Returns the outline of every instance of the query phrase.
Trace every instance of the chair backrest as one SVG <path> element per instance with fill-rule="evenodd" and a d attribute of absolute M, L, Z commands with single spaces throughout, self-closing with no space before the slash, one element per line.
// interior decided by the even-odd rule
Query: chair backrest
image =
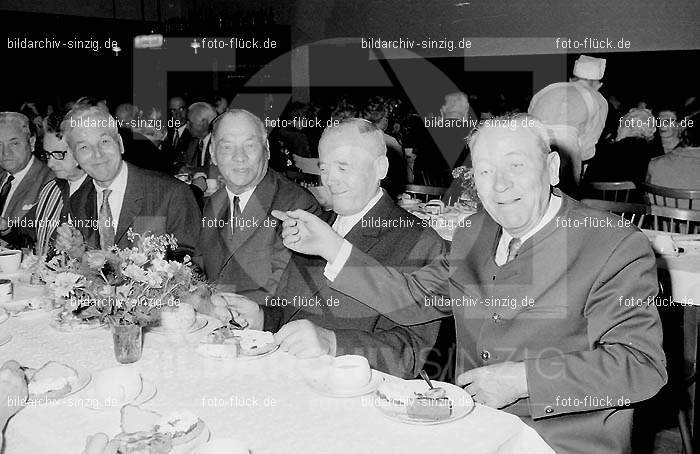
<path fill-rule="evenodd" d="M 301 172 L 312 175 L 320 175 L 319 162 L 319 158 L 310 158 L 302 157 L 293 153 L 292 156 L 295 165 Z"/>
<path fill-rule="evenodd" d="M 602 200 L 606 200 L 620 202 L 629 202 L 631 194 L 636 190 L 636 185 L 631 181 L 618 181 L 616 182 L 589 182 L 587 186 L 595 192 L 602 192 Z"/>
<path fill-rule="evenodd" d="M 650 213 L 654 219 L 653 226 L 655 230 L 685 234 L 693 234 L 700 230 L 700 210 L 693 210 L 656 205 L 650 205 Z"/>
<path fill-rule="evenodd" d="M 700 190 L 693 190 L 670 188 L 655 185 L 648 183 L 639 183 L 638 187 L 646 194 L 647 200 L 650 205 L 655 205 L 693 210 L 700 210 Z"/>
<path fill-rule="evenodd" d="M 638 226 L 641 226 L 644 220 L 644 216 L 648 213 L 648 207 L 643 204 L 624 202 L 619 202 L 607 200 L 593 199 L 582 199 L 581 203 L 593 208 L 614 213 L 619 215 L 625 219 Z"/>
<path fill-rule="evenodd" d="M 433 199 L 440 198 L 448 189 L 444 187 L 429 186 L 419 185 L 406 185 L 403 192 L 414 195 L 418 198 L 418 197 L 422 197 L 425 201 Z"/>

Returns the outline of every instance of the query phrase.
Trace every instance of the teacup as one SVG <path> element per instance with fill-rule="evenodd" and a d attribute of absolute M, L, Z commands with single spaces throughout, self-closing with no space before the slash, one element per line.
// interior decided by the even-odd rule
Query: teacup
<path fill-rule="evenodd" d="M 371 372 L 369 364 L 365 357 L 357 355 L 345 355 L 334 358 L 328 373 L 327 383 L 332 389 L 341 390 L 351 390 L 363 387 L 369 383 L 371 376 Z"/>
<path fill-rule="evenodd" d="M 21 263 L 22 253 L 20 250 L 4 250 L 0 252 L 0 272 L 5 273 L 11 273 L 16 272 L 19 268 Z"/>
<path fill-rule="evenodd" d="M 655 251 L 660 254 L 678 254 L 678 248 L 671 237 L 668 235 L 660 234 L 656 235 L 652 241 L 652 246 Z"/>

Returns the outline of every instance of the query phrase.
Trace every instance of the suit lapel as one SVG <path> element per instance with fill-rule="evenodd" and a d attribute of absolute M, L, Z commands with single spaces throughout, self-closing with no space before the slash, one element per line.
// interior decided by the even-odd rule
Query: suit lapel
<path fill-rule="evenodd" d="M 345 237 L 353 246 L 365 253 L 369 253 L 372 248 L 380 239 L 381 227 L 373 225 L 365 227 L 362 226 L 362 220 L 360 220 L 348 233 Z M 376 204 L 365 215 L 362 219 L 386 219 L 395 205 L 389 195 L 384 191 L 382 196 Z"/>
<path fill-rule="evenodd" d="M 99 248 L 99 235 L 97 228 L 91 228 L 92 221 L 97 222 L 98 216 L 96 204 L 97 197 L 95 188 L 92 179 L 88 176 L 83 184 L 70 198 L 71 211 L 70 215 L 73 223 L 81 232 L 87 244 L 93 247 Z"/>
<path fill-rule="evenodd" d="M 136 216 L 141 213 L 141 209 L 144 191 L 149 190 L 145 186 L 141 173 L 134 166 L 130 166 L 126 162 L 123 164 L 128 166 L 128 172 L 127 183 L 119 219 L 119 222 L 115 237 L 115 244 L 118 244 L 121 239 L 132 225 Z"/>
<path fill-rule="evenodd" d="M 27 173 L 17 187 L 10 200 L 7 201 L 7 208 L 5 211 L 7 217 L 13 217 L 20 212 L 25 199 L 26 194 L 28 193 L 33 185 L 37 184 L 37 175 L 41 162 L 35 158 Z"/>

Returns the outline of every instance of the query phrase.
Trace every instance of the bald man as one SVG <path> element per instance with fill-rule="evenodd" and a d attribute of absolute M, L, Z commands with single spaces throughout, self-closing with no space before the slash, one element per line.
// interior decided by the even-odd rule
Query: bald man
<path fill-rule="evenodd" d="M 654 300 L 658 291 L 655 257 L 646 236 L 617 216 L 589 208 L 551 188 L 558 182 L 559 156 L 550 152 L 551 141 L 544 125 L 531 116 L 521 116 L 491 119 L 470 140 L 478 195 L 485 209 L 471 216 L 469 225 L 456 230 L 450 252 L 412 274 L 384 265 L 343 238 L 316 217 L 302 212 L 274 213 L 284 219 L 285 244 L 297 252 L 322 256 L 328 263 L 324 275 L 330 287 L 373 308 L 398 323 L 411 326 L 451 314 L 455 319 L 457 339 L 457 381 L 479 403 L 514 414 L 533 427 L 557 453 L 630 453 L 633 405 L 655 395 L 667 380 L 661 325 Z"/>
<path fill-rule="evenodd" d="M 262 310 L 235 297 L 228 297 L 233 308 L 255 327 L 277 332 L 276 339 L 282 349 L 300 357 L 310 357 L 325 354 L 331 355 L 358 354 L 366 357 L 373 368 L 406 378 L 413 378 L 417 376 L 436 340 L 440 325 L 439 320 L 412 326 L 401 326 L 354 298 L 330 288 L 324 276 L 325 262 L 322 257 L 295 255 L 282 278 L 277 294 L 265 301 L 276 305 Z M 409 272 L 426 265 L 446 250 L 445 244 L 435 231 L 398 206 L 379 184 L 388 172 L 387 147 L 381 130 L 368 121 L 349 118 L 335 127 L 327 127 L 319 142 L 321 178 L 330 191 L 333 211 L 323 218 L 339 234 L 357 248 L 386 266 L 393 266 Z"/>
<path fill-rule="evenodd" d="M 273 209 L 301 209 L 320 214 L 320 207 L 312 194 L 268 167 L 270 155 L 266 130 L 261 120 L 246 110 L 231 110 L 219 116 L 212 126 L 212 160 L 219 168 L 225 185 L 210 197 L 205 205 L 197 259 L 203 268 L 209 281 L 214 282 L 219 290 L 235 292 L 257 301 L 264 301 L 265 296 L 276 293 L 279 280 L 291 257 L 291 252 L 282 245 L 281 226 L 270 214 Z"/>

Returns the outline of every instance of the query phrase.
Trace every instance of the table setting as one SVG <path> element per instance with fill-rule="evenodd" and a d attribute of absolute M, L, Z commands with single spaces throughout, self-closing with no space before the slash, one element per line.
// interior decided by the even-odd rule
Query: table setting
<path fill-rule="evenodd" d="M 537 433 L 513 415 L 475 403 L 465 390 L 452 384 L 423 379 L 404 380 L 371 368 L 367 359 L 356 355 L 299 359 L 280 349 L 271 332 L 253 330 L 237 322 L 233 312 L 229 322 L 196 312 L 193 305 L 180 298 L 200 283 L 185 264 L 166 261 L 162 252 L 175 240 L 167 236 L 147 236 L 136 239 L 136 248 L 88 251 L 77 244 L 58 245 L 58 255 L 47 262 L 29 256 L 0 272 L 0 361 L 17 360 L 28 382 L 29 396 L 24 409 L 11 419 L 5 432 L 5 453 L 200 453 L 232 453 L 236 454 L 357 452 L 382 453 L 398 449 L 404 452 L 430 452 L 438 439 L 443 452 L 462 452 L 467 445 L 473 453 L 553 452 Z M 155 296 L 178 305 L 133 304 L 136 297 L 150 302 Z"/>
<path fill-rule="evenodd" d="M 432 228 L 444 239 L 448 241 L 452 241 L 454 233 L 459 227 L 467 227 L 471 224 L 467 218 L 476 212 L 476 206 L 463 203 L 457 203 L 453 205 L 447 205 L 439 199 L 431 200 L 425 203 L 406 194 L 399 195 L 398 205 L 417 217 L 427 226 Z"/>

